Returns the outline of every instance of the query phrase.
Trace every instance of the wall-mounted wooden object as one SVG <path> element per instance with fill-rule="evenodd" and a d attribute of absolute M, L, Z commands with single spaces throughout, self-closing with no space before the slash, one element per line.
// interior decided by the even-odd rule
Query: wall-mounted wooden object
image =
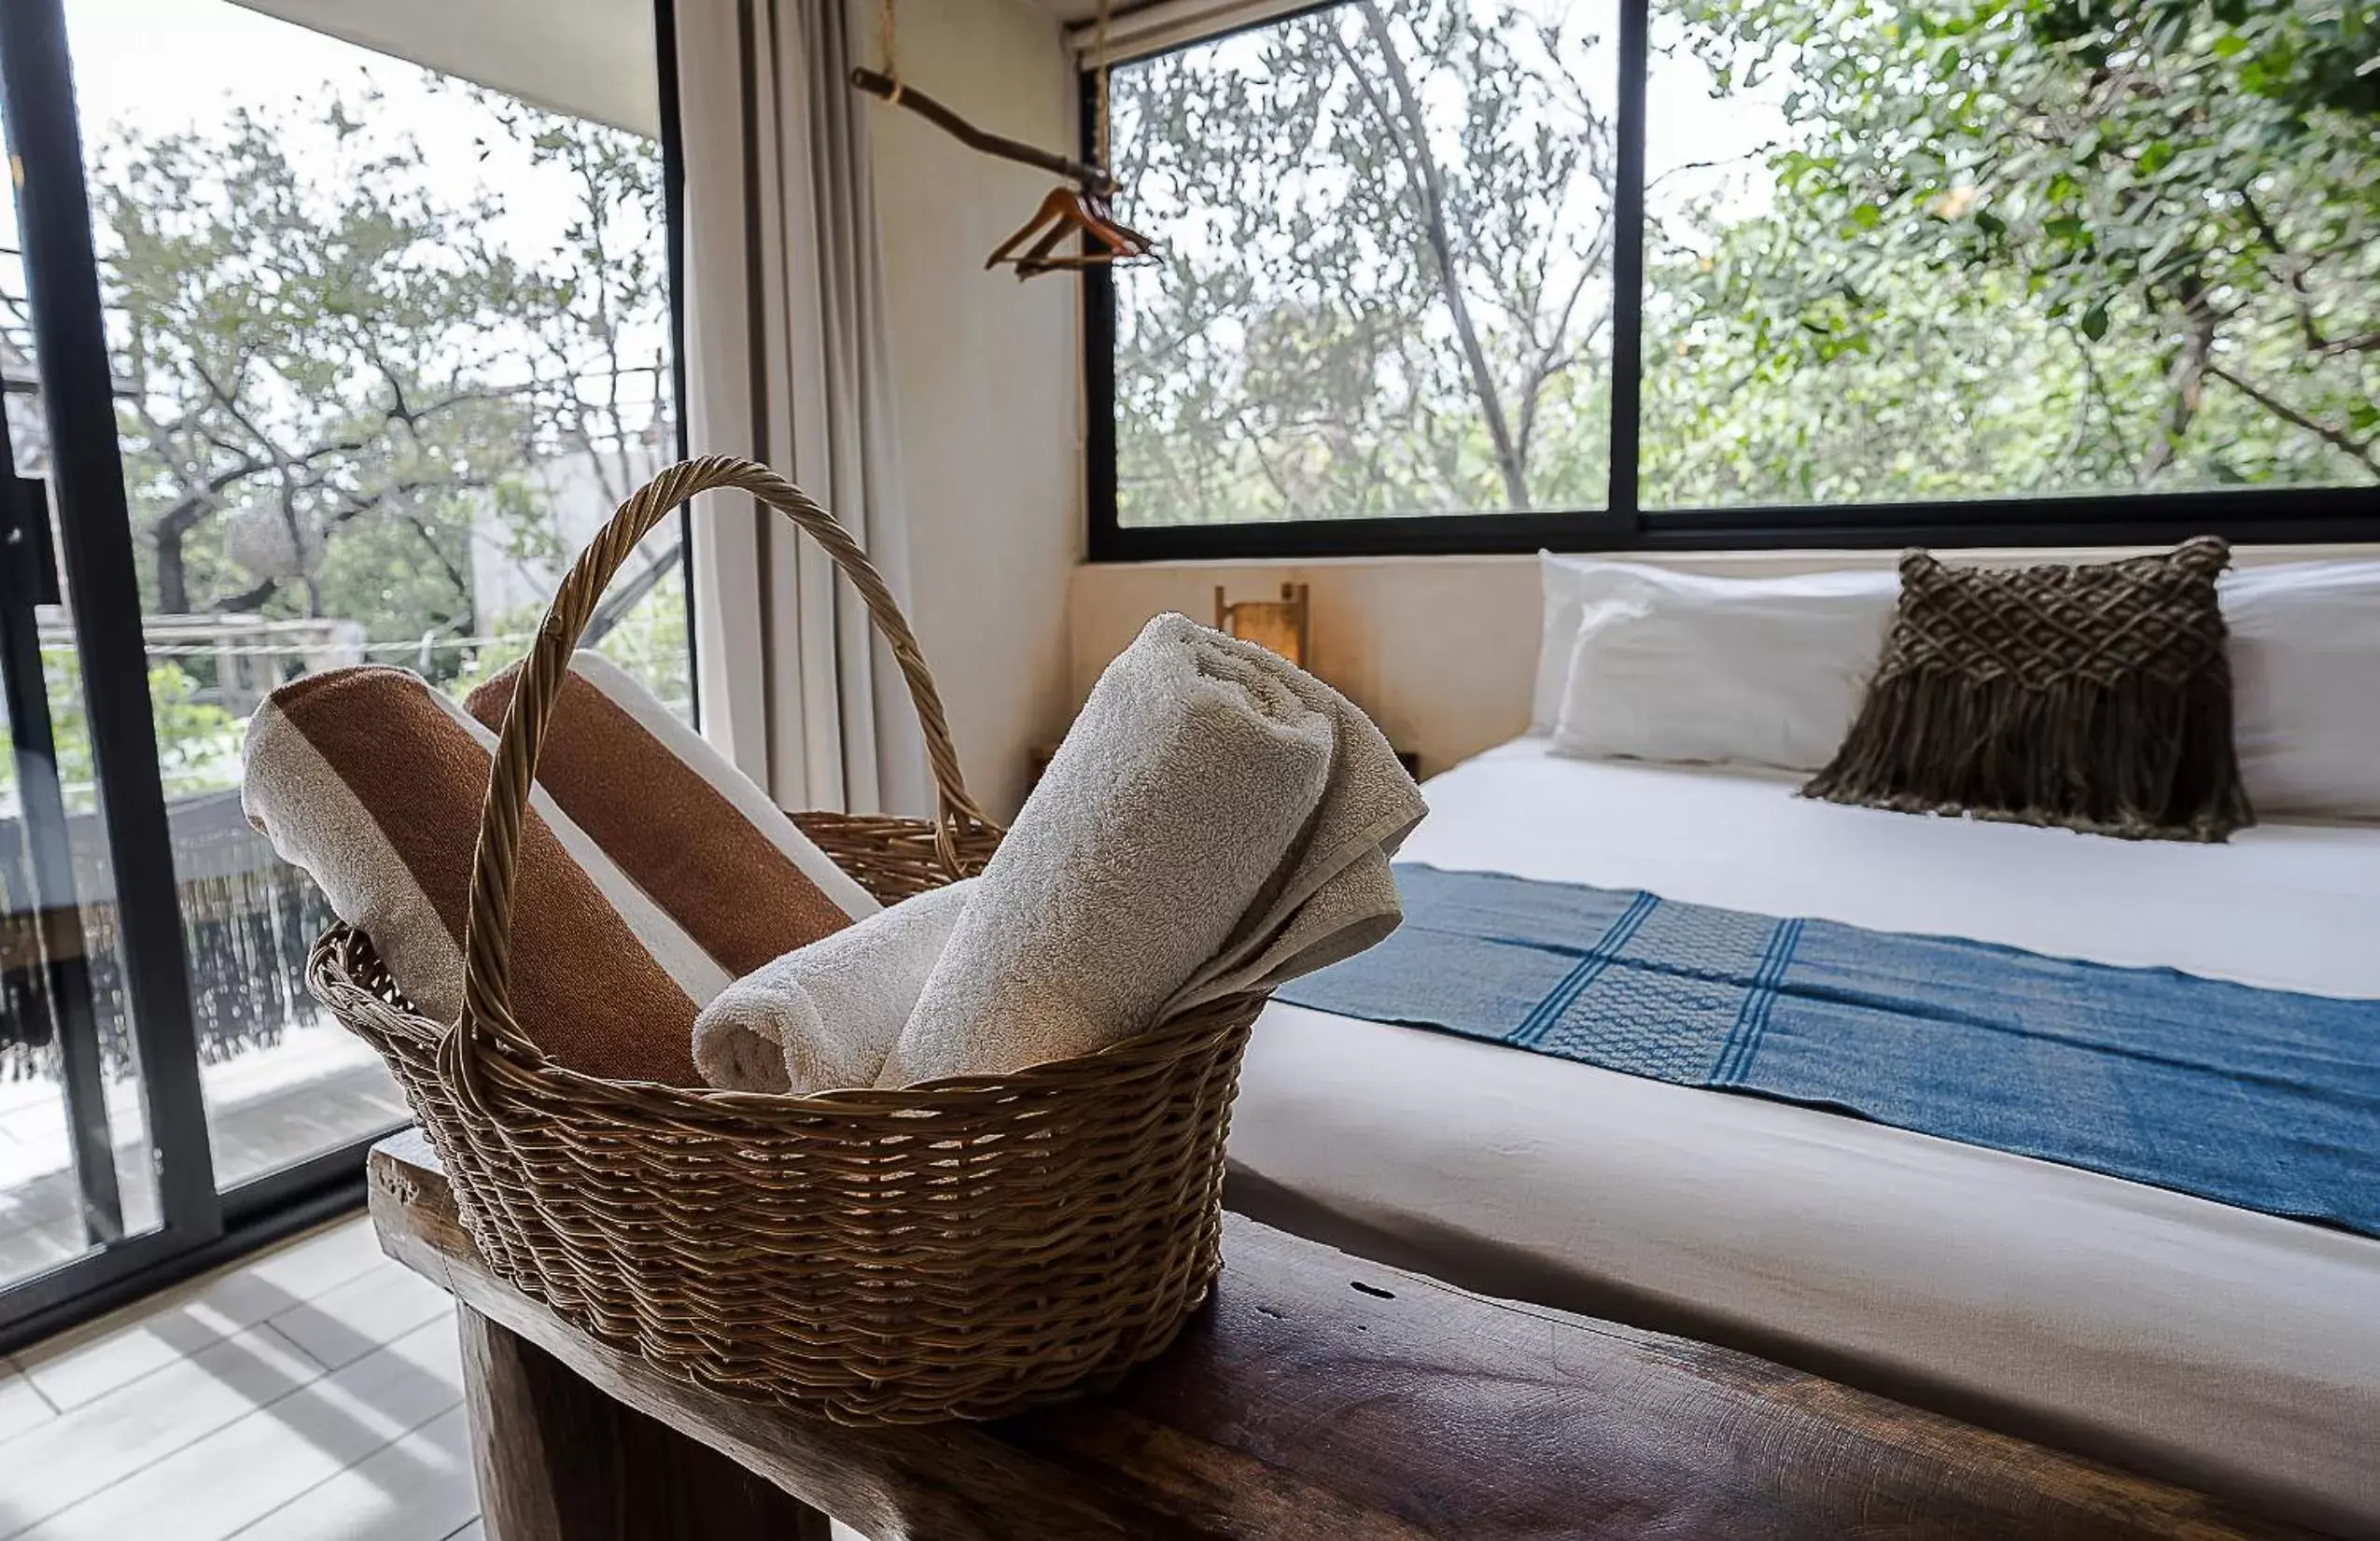
<path fill-rule="evenodd" d="M 1215 587 L 1215 627 L 1226 634 L 1262 646 L 1301 667 L 1309 667 L 1310 647 L 1309 584 L 1283 582 L 1280 600 L 1226 602 L 1226 590 L 1222 584 Z"/>

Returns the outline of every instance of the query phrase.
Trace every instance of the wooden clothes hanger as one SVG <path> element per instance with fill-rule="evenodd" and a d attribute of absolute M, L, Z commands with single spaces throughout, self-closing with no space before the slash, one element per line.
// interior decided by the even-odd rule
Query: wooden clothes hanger
<path fill-rule="evenodd" d="M 1100 0 L 1095 53 L 1097 163 L 1085 163 L 979 128 L 945 105 L 899 80 L 892 0 L 879 0 L 879 46 L 886 66 L 881 72 L 856 68 L 850 77 L 853 87 L 916 112 L 976 151 L 1057 173 L 1074 184 L 1051 189 L 1030 219 L 1001 242 L 986 261 L 986 268 L 1013 265 L 1020 280 L 1043 273 L 1150 259 L 1157 255 L 1153 240 L 1114 219 L 1108 203 L 1116 185 L 1108 170 L 1109 120 L 1106 39 L 1112 0 Z M 1060 249 L 1071 237 L 1079 243 L 1072 251 Z"/>
<path fill-rule="evenodd" d="M 1005 240 L 986 260 L 987 269 L 1013 262 L 1020 280 L 1047 272 L 1105 265 L 1154 257 L 1155 247 L 1149 238 L 1112 218 L 1103 196 L 1063 186 L 1050 190 L 1031 218 Z M 1080 235 L 1083 245 L 1073 253 L 1058 252 L 1057 247 L 1071 235 Z"/>

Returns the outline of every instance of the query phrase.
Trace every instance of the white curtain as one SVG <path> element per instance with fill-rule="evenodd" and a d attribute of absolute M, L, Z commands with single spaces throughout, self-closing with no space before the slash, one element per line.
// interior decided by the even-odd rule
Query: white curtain
<path fill-rule="evenodd" d="M 867 120 L 870 101 L 847 84 L 871 27 L 855 15 L 865 0 L 677 0 L 681 137 L 684 149 L 689 420 L 693 452 L 742 454 L 777 469 L 834 513 L 871 553 L 897 595 L 907 595 L 907 539 Z M 694 519 L 697 633 L 706 731 L 787 807 L 925 813 L 931 806 L 917 729 L 902 679 L 853 591 L 837 581 L 830 560 L 790 524 L 746 500 L 717 496 Z"/>

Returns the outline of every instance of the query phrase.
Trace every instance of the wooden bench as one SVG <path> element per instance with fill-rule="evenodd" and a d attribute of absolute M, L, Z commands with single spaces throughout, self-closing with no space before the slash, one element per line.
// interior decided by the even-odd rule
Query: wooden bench
<path fill-rule="evenodd" d="M 692 1389 L 565 1323 L 493 1275 L 474 1254 L 437 1156 L 417 1134 L 387 1140 L 371 1156 L 371 1209 L 384 1248 L 452 1292 L 459 1305 L 475 1456 L 490 1541 L 652 1541 L 666 1537 L 825 1539 L 830 1513 L 878 1541 L 1043 1538 L 1309 1537 L 1343 1541 L 1524 1537 L 2233 1537 L 2295 1535 L 2202 1496 L 1911 1408 L 1731 1351 L 1467 1293 L 1229 1216 L 1216 1298 L 1169 1352 L 1105 1396 L 991 1423 L 854 1431 Z"/>

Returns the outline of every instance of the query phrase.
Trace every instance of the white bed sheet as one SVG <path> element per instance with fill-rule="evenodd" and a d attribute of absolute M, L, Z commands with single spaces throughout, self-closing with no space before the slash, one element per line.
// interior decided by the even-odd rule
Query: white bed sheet
<path fill-rule="evenodd" d="M 1235 1203 L 1256 1215 L 1470 1286 L 1729 1341 L 2346 1534 L 2380 1535 L 2380 1241 L 1810 1109 L 1688 1088 L 1453 1037 L 1275 1004 L 1257 1024 L 1230 1140 Z M 1502 747 L 1429 783 L 1432 813 L 1402 855 L 1441 866 L 1647 890 L 1683 901 L 1968 937 L 2116 964 L 2164 964 L 2270 988 L 2380 998 L 2380 828 L 2269 824 L 2218 847 L 2129 842 L 2013 825 L 1925 819 L 1795 799 L 1792 778 L 1559 759 L 1533 737 Z"/>

